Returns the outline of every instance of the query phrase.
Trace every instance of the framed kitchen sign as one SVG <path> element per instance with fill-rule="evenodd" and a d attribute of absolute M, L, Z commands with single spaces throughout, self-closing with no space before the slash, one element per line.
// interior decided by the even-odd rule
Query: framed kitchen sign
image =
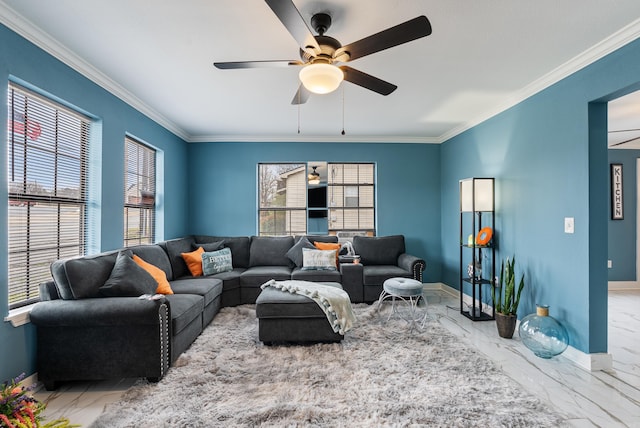
<path fill-rule="evenodd" d="M 611 164 L 610 166 L 611 180 L 611 220 L 624 220 L 623 203 L 623 164 Z"/>

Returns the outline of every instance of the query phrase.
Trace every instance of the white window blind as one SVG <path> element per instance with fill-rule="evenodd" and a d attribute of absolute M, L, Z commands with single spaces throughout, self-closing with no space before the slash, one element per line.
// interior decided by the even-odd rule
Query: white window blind
<path fill-rule="evenodd" d="M 85 243 L 87 208 L 88 149 L 91 123 L 90 119 L 70 109 L 10 82 L 8 90 L 8 278 L 9 309 L 13 309 L 33 303 L 39 299 L 38 285 L 51 279 L 49 267 L 52 260 L 85 254 Z"/>
<path fill-rule="evenodd" d="M 129 137 L 125 137 L 125 174 L 124 181 L 125 185 L 124 192 L 124 247 L 142 244 L 149 244 L 154 242 L 155 234 L 156 178 L 156 151 L 149 147 Z"/>
<path fill-rule="evenodd" d="M 330 233 L 341 231 L 360 231 L 375 236 L 375 165 L 371 163 L 328 163 L 329 229 Z"/>
<path fill-rule="evenodd" d="M 266 236 L 299 235 L 306 234 L 307 219 L 306 210 L 307 201 L 306 164 L 258 164 L 259 220 L 258 225 L 259 235 Z"/>

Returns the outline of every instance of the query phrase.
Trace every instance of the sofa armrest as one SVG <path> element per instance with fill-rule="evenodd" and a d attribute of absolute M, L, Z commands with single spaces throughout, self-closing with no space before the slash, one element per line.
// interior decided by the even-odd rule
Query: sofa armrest
<path fill-rule="evenodd" d="M 31 321 L 37 326 L 57 327 L 64 326 L 74 327 L 107 326 L 157 325 L 159 321 L 158 315 L 160 305 L 165 304 L 165 298 L 156 301 L 131 297 L 106 297 L 104 298 L 92 298 L 73 300 L 57 300 L 40 302 L 34 306 L 30 314 Z"/>
<path fill-rule="evenodd" d="M 408 271 L 412 272 L 412 278 L 421 282 L 422 282 L 423 278 L 423 272 L 426 266 L 425 261 L 415 256 L 405 253 L 404 253 L 399 256 L 398 261 L 398 266 Z"/>
<path fill-rule="evenodd" d="M 39 284 L 39 292 L 41 301 L 45 301 L 56 300 L 60 298 L 58 291 L 53 281 L 50 281 Z"/>
<path fill-rule="evenodd" d="M 58 381 L 113 379 L 135 377 L 145 377 L 154 381 L 161 379 L 169 368 L 171 351 L 171 326 L 169 305 L 164 299 L 156 301 L 139 299 L 135 297 L 116 297 L 73 300 L 58 300 L 39 302 L 31 311 L 30 318 L 37 330 L 37 364 L 38 376 L 48 390 L 54 389 Z"/>
<path fill-rule="evenodd" d="M 349 295 L 351 302 L 356 303 L 364 302 L 363 279 L 363 267 L 361 264 L 347 263 L 340 263 L 340 270 L 342 277 L 342 284 L 343 288 Z"/>

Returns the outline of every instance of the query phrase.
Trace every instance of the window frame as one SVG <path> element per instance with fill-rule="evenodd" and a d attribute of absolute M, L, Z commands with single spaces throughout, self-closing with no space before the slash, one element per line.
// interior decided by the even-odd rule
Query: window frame
<path fill-rule="evenodd" d="M 7 264 L 8 308 L 11 315 L 24 314 L 27 307 L 40 300 L 39 284 L 51 280 L 49 266 L 55 259 L 86 254 L 89 211 L 89 163 L 90 138 L 93 119 L 47 96 L 33 91 L 15 82 L 9 81 L 7 96 L 8 119 L 7 134 Z M 16 282 L 16 277 L 25 279 Z"/>
<path fill-rule="evenodd" d="M 377 179 L 376 166 L 375 162 L 328 162 L 327 167 L 329 172 L 327 181 L 328 191 L 328 198 L 329 234 L 336 234 L 340 232 L 357 232 L 372 236 L 376 236 L 377 226 L 376 214 L 377 210 L 376 183 Z M 355 182 L 345 181 L 344 176 L 340 179 L 335 178 L 334 167 L 342 167 L 344 172 L 344 167 L 358 165 L 357 178 Z M 357 223 L 356 227 L 345 227 L 345 213 L 356 213 Z M 370 184 L 366 178 L 361 178 L 360 167 L 372 168 Z M 366 193 L 371 195 L 371 205 L 362 205 L 364 190 L 366 188 Z M 358 196 L 346 195 L 352 192 L 355 187 Z M 336 224 L 338 218 L 342 218 L 342 225 Z M 335 198 L 342 194 L 342 202 Z M 357 202 L 355 206 L 351 204 Z"/>
<path fill-rule="evenodd" d="M 307 188 L 306 183 L 307 171 L 307 167 L 306 163 L 300 162 L 262 162 L 257 164 L 257 205 L 258 209 L 257 222 L 257 236 L 285 236 L 304 235 L 307 231 Z M 269 187 L 264 187 L 263 181 L 264 175 L 261 168 L 268 166 L 275 168 L 291 168 L 287 171 L 275 173 L 281 177 L 283 174 L 294 174 L 301 173 L 303 178 L 303 196 L 304 203 L 300 205 L 289 206 L 285 198 L 285 206 L 263 206 L 266 196 L 265 192 L 278 192 L 277 183 L 270 183 Z M 273 222 L 274 228 L 272 231 L 265 231 L 262 226 L 264 223 L 264 219 L 263 215 L 270 215 L 274 218 Z M 279 216 L 285 216 L 284 222 L 285 228 L 277 229 L 275 218 Z M 304 224 L 303 230 L 293 226 L 298 223 Z M 293 219 L 294 214 L 300 216 L 300 219 Z M 270 177 L 273 180 L 280 180 L 281 178 Z M 276 185 L 275 190 L 272 186 Z"/>
<path fill-rule="evenodd" d="M 154 148 L 127 134 L 124 143 L 124 192 L 123 215 L 123 247 L 154 243 L 156 238 L 157 201 L 158 189 L 157 177 L 158 151 Z M 129 235 L 130 210 L 138 210 L 138 235 Z M 136 155 L 135 159 L 128 158 L 131 153 L 130 148 L 135 148 Z M 136 184 L 131 184 L 129 174 L 136 177 Z M 129 166 L 135 160 L 135 170 L 130 169 Z M 133 186 L 137 185 L 139 190 L 132 194 Z M 140 186 L 140 181 L 147 181 L 146 186 Z M 144 233 L 139 231 L 145 229 Z"/>

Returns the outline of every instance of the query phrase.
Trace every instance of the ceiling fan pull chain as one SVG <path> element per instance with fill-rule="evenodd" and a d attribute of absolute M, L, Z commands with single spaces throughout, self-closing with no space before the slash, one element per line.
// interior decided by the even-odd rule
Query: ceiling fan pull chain
<path fill-rule="evenodd" d="M 300 89 L 298 92 L 298 103 L 297 108 L 298 112 L 297 116 L 298 126 L 297 133 L 300 134 L 300 101 L 299 103 L 300 97 Z"/>
<path fill-rule="evenodd" d="M 345 89 L 344 85 L 342 85 L 342 130 L 341 135 L 345 135 Z"/>

